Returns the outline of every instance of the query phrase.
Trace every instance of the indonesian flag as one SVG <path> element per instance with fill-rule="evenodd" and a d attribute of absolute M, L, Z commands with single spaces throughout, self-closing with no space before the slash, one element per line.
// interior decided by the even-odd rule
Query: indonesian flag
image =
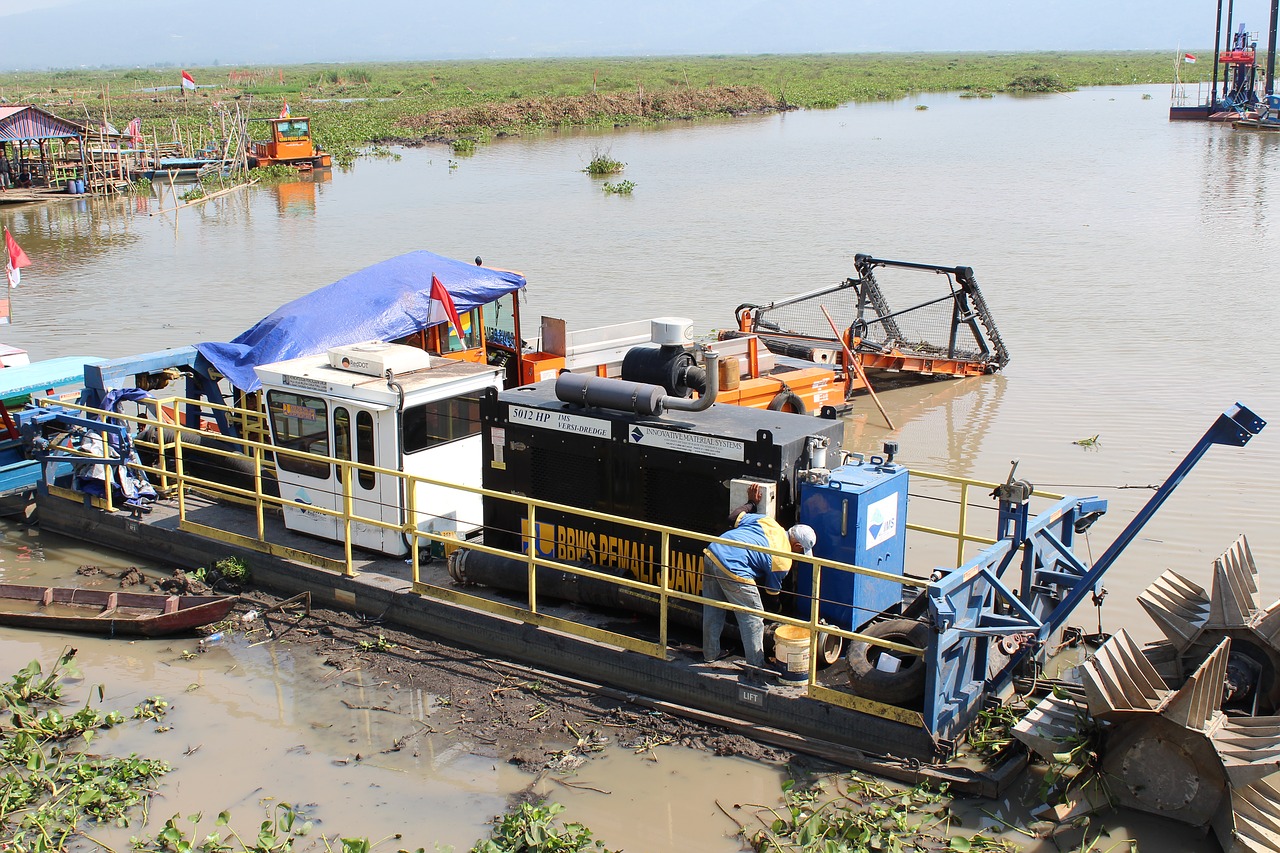
<path fill-rule="evenodd" d="M 197 88 L 197 84 L 191 74 L 184 69 L 181 73 L 181 85 L 183 89 L 195 90 Z"/>
<path fill-rule="evenodd" d="M 286 100 L 285 101 L 278 118 L 282 119 L 289 118 L 291 114 L 289 106 Z"/>
<path fill-rule="evenodd" d="M 1196 57 L 1191 54 L 1183 54 L 1183 62 L 1190 64 L 1196 64 Z"/>
<path fill-rule="evenodd" d="M 452 323 L 460 341 L 464 340 L 462 325 L 451 296 L 437 276 L 433 274 L 432 279 L 431 298 L 432 302 L 429 321 L 434 322 L 442 322 L 446 318 Z M 437 306 L 445 316 L 437 318 Z"/>
<path fill-rule="evenodd" d="M 17 288 L 20 282 L 20 269 L 31 265 L 30 259 L 17 243 L 6 227 L 4 231 L 4 239 L 7 252 L 7 260 L 6 271 L 8 282 L 10 288 Z"/>
<path fill-rule="evenodd" d="M 131 145 L 136 147 L 142 144 L 142 139 L 140 118 L 133 118 L 127 126 L 126 133 L 130 139 Z"/>

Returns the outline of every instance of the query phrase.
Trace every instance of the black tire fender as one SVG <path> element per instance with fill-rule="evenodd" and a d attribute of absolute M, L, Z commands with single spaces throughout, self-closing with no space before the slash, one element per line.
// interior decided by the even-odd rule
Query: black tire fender
<path fill-rule="evenodd" d="M 767 407 L 771 411 L 789 411 L 799 414 L 808 414 L 807 407 L 803 399 L 794 391 L 785 387 L 776 394 Z"/>
<path fill-rule="evenodd" d="M 925 686 L 925 663 L 922 657 L 903 655 L 864 641 L 851 641 L 847 655 L 850 673 L 850 685 L 858 695 L 887 704 L 906 705 L 916 702 L 923 697 Z M 860 633 L 876 638 L 923 648 L 928 646 L 930 628 L 928 624 L 909 619 L 888 619 L 866 626 Z M 896 672 L 886 672 L 876 667 L 881 654 L 891 654 L 901 659 L 901 668 Z"/>

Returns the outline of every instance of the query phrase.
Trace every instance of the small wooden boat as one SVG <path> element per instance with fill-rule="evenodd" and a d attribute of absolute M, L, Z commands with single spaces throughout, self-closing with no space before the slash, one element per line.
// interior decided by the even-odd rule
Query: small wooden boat
<path fill-rule="evenodd" d="M 48 587 L 0 583 L 0 625 L 102 634 L 110 636 L 132 636 L 157 637 L 190 630 L 224 619 L 238 600 L 238 596 L 221 596 L 173 595 L 74 588 Z"/>

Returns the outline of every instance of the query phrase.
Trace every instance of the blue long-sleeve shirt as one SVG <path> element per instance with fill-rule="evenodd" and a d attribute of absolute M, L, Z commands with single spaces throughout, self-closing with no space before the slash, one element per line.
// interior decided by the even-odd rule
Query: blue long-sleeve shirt
<path fill-rule="evenodd" d="M 713 542 L 704 552 L 710 565 L 718 571 L 720 577 L 733 581 L 756 584 L 767 594 L 778 594 L 781 588 L 781 580 L 791 568 L 791 558 L 777 557 L 747 548 Z M 724 538 L 747 544 L 783 551 L 790 551 L 790 542 L 787 532 L 771 517 L 753 513 L 740 513 L 734 528 L 722 534 Z"/>

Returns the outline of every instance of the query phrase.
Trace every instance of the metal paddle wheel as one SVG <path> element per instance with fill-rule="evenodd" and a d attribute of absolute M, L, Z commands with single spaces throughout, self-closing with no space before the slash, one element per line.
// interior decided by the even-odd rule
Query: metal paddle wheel
<path fill-rule="evenodd" d="M 1166 635 L 1166 639 L 1141 649 L 1123 630 L 1081 667 L 1084 711 L 1104 729 L 1101 768 L 1115 802 L 1200 827 L 1211 827 L 1226 852 L 1236 853 L 1280 850 L 1280 718 L 1277 713 L 1277 665 L 1280 661 L 1280 600 L 1265 609 L 1259 605 L 1256 565 L 1243 535 L 1215 563 L 1210 592 L 1173 571 L 1166 571 L 1138 599 Z M 1082 703 L 1056 695 L 1039 703 L 1015 728 L 1015 736 L 1048 760 L 1079 730 Z"/>

